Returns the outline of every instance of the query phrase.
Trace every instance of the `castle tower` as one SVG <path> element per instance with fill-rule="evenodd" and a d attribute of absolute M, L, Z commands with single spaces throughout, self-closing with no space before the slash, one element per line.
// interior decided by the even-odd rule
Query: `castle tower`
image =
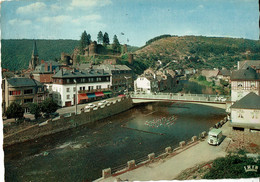
<path fill-rule="evenodd" d="M 29 63 L 29 69 L 33 69 L 33 71 L 38 64 L 39 66 L 39 57 L 37 48 L 35 39 L 34 41 L 32 55 L 31 59 Z"/>

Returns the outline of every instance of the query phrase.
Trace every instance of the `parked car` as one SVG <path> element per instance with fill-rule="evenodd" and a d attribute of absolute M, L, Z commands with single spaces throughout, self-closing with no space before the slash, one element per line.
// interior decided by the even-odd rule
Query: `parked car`
<path fill-rule="evenodd" d="M 108 102 L 110 101 L 104 100 L 102 101 L 101 101 L 97 104 L 100 106 L 104 105 L 111 102 Z"/>
<path fill-rule="evenodd" d="M 97 106 L 91 103 L 89 104 L 86 106 L 85 105 L 85 109 L 89 109 L 97 107 Z"/>

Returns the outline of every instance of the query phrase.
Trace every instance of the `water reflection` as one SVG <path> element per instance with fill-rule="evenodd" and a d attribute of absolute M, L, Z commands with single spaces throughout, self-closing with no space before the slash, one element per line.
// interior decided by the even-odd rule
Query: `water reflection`
<path fill-rule="evenodd" d="M 169 104 L 163 103 L 156 103 L 139 106 L 113 117 L 108 118 L 91 127 L 84 127 L 75 129 L 48 137 L 10 147 L 5 150 L 6 181 L 73 181 L 92 180 L 101 176 L 101 170 L 105 168 L 117 166 L 125 163 L 130 160 L 146 156 L 150 153 L 160 151 L 169 146 L 174 146 L 182 140 L 186 140 L 206 130 L 225 116 L 225 111 L 221 109 L 209 107 L 201 105 L 178 103 Z M 157 120 L 163 117 L 169 118 L 173 116 L 177 118 L 171 127 L 147 127 L 145 121 Z M 164 135 L 157 134 L 155 133 L 163 133 Z"/>

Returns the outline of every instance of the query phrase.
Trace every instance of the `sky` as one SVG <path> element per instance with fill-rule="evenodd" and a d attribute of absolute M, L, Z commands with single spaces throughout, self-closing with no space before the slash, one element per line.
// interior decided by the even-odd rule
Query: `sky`
<path fill-rule="evenodd" d="M 42 1 L 24 0 L 18 1 L 1 1 L 1 39 L 74 39 L 79 40 L 81 35 L 84 30 L 91 35 L 92 40 L 97 40 L 97 35 L 99 31 L 108 32 L 111 43 L 113 38 L 116 34 L 121 44 L 127 44 L 135 46 L 144 46 L 145 42 L 154 37 L 164 34 L 168 34 L 181 36 L 186 35 L 196 35 L 220 37 L 226 37 L 243 38 L 257 40 L 259 39 L 259 17 L 258 0 L 44 0 Z"/>

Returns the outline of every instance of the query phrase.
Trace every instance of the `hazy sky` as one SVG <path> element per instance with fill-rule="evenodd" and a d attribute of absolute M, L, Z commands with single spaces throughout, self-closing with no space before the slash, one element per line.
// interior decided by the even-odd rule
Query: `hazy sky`
<path fill-rule="evenodd" d="M 100 30 L 109 34 L 111 43 L 114 33 L 118 36 L 120 43 L 126 43 L 129 38 L 128 44 L 133 45 L 140 46 L 144 45 L 146 41 L 156 36 L 164 34 L 179 35 L 198 35 L 224 37 L 233 37 L 255 39 L 259 39 L 259 30 L 258 21 L 259 17 L 258 6 L 258 0 L 55 0 L 47 0 L 41 1 L 23 0 L 21 1 L 5 1 L 1 3 L 1 35 L 3 39 L 20 39 L 24 38 L 43 39 L 79 39 L 82 32 L 85 30 L 92 36 L 92 40 L 97 40 L 97 34 Z M 122 36 L 121 32 L 125 33 Z"/>

